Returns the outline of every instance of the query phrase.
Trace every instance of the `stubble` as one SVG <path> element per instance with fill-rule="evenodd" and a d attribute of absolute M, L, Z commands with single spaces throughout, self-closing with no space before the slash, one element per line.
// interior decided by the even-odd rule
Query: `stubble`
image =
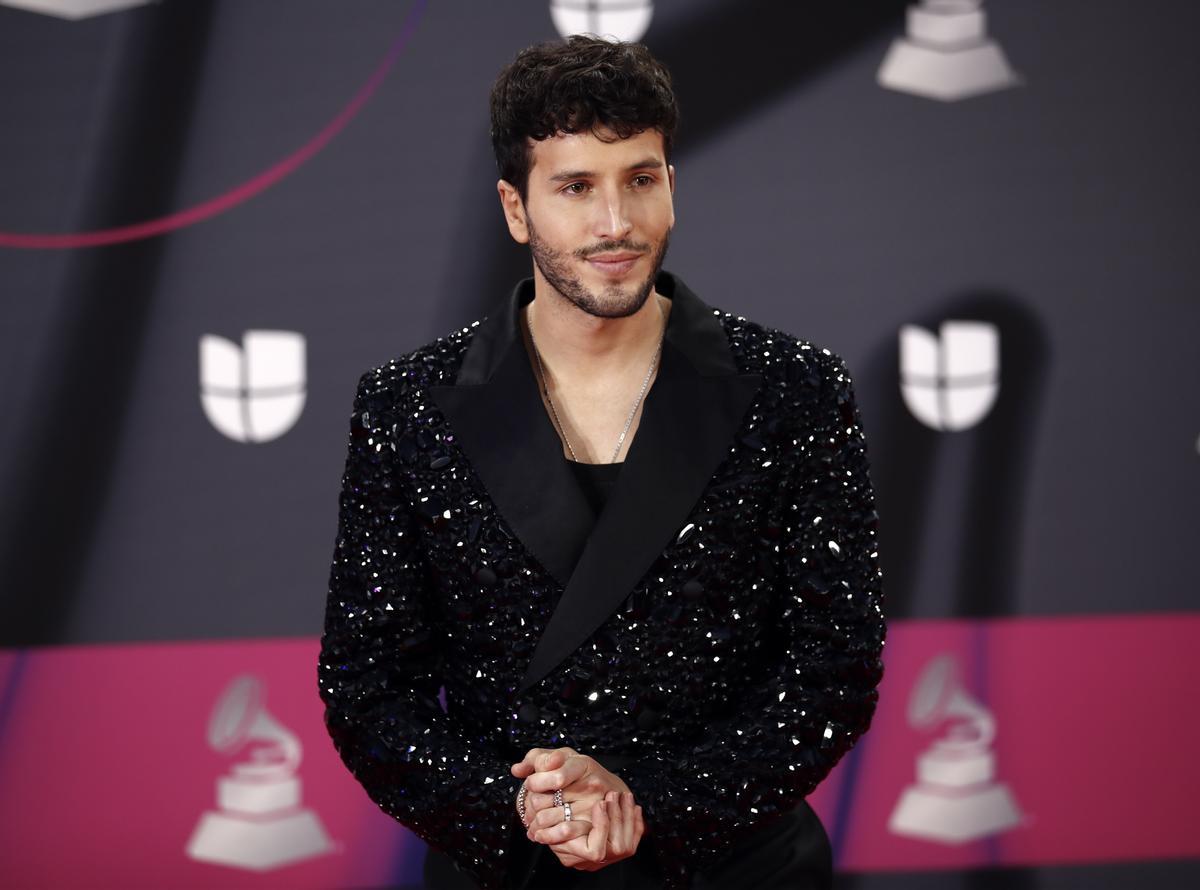
<path fill-rule="evenodd" d="M 666 232 L 652 257 L 651 270 L 646 278 L 632 287 L 616 283 L 609 283 L 598 293 L 589 289 L 571 269 L 571 259 L 585 259 L 593 254 L 626 250 L 644 253 L 652 249 L 650 244 L 625 241 L 610 241 L 569 253 L 557 250 L 546 244 L 538 235 L 531 219 L 527 215 L 526 220 L 529 236 L 529 242 L 534 261 L 543 276 L 557 292 L 581 310 L 596 317 L 617 318 L 633 315 L 643 306 L 650 294 L 663 264 L 669 243 L 670 231 Z"/>

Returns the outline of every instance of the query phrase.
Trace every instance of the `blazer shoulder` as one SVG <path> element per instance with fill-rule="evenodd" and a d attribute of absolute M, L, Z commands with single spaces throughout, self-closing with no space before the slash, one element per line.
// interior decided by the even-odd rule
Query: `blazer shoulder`
<path fill-rule="evenodd" d="M 406 353 L 398 355 L 379 365 L 369 368 L 360 375 L 358 386 L 360 394 L 375 397 L 389 395 L 394 399 L 401 399 L 414 392 L 430 386 L 453 384 L 467 349 L 480 321 L 477 321 L 430 341 Z"/>
<path fill-rule="evenodd" d="M 730 347 L 741 372 L 760 373 L 768 384 L 775 385 L 815 384 L 819 388 L 849 380 L 849 372 L 845 362 L 839 354 L 817 343 L 790 333 L 720 309 L 715 310 L 726 333 Z"/>

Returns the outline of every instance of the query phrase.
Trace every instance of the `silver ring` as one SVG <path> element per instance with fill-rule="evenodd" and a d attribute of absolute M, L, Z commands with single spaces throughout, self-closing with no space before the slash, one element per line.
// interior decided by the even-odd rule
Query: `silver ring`
<path fill-rule="evenodd" d="M 568 822 L 572 821 L 572 810 L 570 802 L 565 802 L 561 805 L 564 811 L 564 822 Z"/>
<path fill-rule="evenodd" d="M 562 806 L 564 801 L 563 802 L 562 789 L 555 789 L 553 792 L 553 806 Z"/>

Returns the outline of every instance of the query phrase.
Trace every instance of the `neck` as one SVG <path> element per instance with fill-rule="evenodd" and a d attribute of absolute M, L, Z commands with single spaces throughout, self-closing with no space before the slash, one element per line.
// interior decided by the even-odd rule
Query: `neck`
<path fill-rule="evenodd" d="M 618 318 L 598 317 L 585 312 L 564 297 L 539 274 L 535 274 L 535 298 L 522 309 L 527 324 L 533 328 L 537 349 L 548 373 L 564 384 L 595 384 L 604 379 L 628 374 L 634 363 L 648 362 L 662 335 L 671 306 L 671 301 L 652 290 L 642 307 L 632 315 Z"/>

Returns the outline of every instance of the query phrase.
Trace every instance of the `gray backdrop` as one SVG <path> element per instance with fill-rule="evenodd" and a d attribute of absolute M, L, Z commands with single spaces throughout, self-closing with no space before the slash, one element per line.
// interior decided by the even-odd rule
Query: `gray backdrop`
<path fill-rule="evenodd" d="M 658 0 L 645 43 L 672 68 L 680 100 L 675 231 L 666 263 L 709 303 L 807 338 L 844 356 L 857 382 L 879 496 L 882 554 L 892 619 L 1193 610 L 1200 420 L 1196 368 L 1200 133 L 1195 118 L 1200 7 L 1182 0 L 1160 3 L 1008 0 L 988 3 L 989 30 L 1024 79 L 1023 85 L 949 104 L 881 88 L 875 74 L 892 40 L 904 34 L 904 2 L 803 3 L 756 0 Z M 0 645 L 319 635 L 350 405 L 359 373 L 477 318 L 530 270 L 527 250 L 510 243 L 495 195 L 486 96 L 496 71 L 523 45 L 556 37 L 544 0 L 495 3 L 432 2 L 378 92 L 329 144 L 272 188 L 199 224 L 113 246 L 68 249 L 0 248 L 1 345 Z M 365 82 L 398 36 L 410 2 L 172 1 L 75 22 L 0 7 L 0 233 L 85 232 L 155 218 L 209 199 L 262 172 L 314 136 Z M 240 444 L 219 433 L 200 410 L 197 348 L 204 333 L 237 340 L 250 328 L 297 330 L 307 339 L 307 403 L 296 426 L 270 443 Z M 917 422 L 899 397 L 897 332 L 903 323 L 935 328 L 949 317 L 992 321 L 1001 331 L 1001 395 L 987 418 L 966 432 L 938 433 Z M 1002 870 L 959 875 L 962 887 L 1164 886 L 1200 878 L 1193 863 L 1114 868 Z M 928 886 L 919 875 L 844 879 L 858 888 Z"/>

